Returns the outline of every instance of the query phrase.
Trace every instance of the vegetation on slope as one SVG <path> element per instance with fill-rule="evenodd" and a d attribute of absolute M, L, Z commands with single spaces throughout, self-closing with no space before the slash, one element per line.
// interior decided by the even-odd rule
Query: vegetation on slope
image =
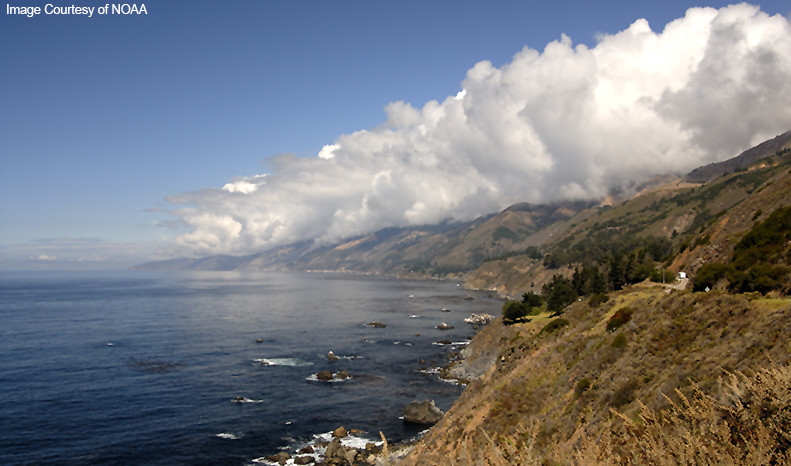
<path fill-rule="evenodd" d="M 720 450 L 711 450 L 709 463 L 731 451 L 780 458 L 788 451 L 787 427 L 791 414 L 788 377 L 791 343 L 786 337 L 791 331 L 791 300 L 719 293 L 666 292 L 662 287 L 623 290 L 612 294 L 611 299 L 594 307 L 582 300 L 566 308 L 561 321 L 546 313 L 507 327 L 519 333 L 500 341 L 500 358 L 481 379 L 473 382 L 441 422 L 429 431 L 403 464 L 474 464 L 483 458 L 495 464 L 537 463 L 584 464 L 635 461 L 640 462 L 675 463 L 687 456 L 667 457 L 686 444 L 675 434 L 689 428 L 701 436 L 703 419 L 722 430 L 727 422 L 734 442 L 731 447 L 721 438 L 695 438 L 689 441 L 715 443 Z M 768 374 L 776 375 L 787 385 L 777 387 L 785 397 L 765 399 L 761 409 L 746 404 L 758 394 L 729 393 L 723 382 L 735 377 L 745 386 Z M 639 459 L 641 442 L 661 442 L 668 443 L 654 452 L 657 457 Z M 754 451 L 741 445 L 744 431 L 761 441 Z M 736 403 L 736 394 L 744 407 L 730 418 L 723 402 Z M 684 410 L 693 410 L 700 415 L 701 419 L 684 417 Z M 618 325 L 610 325 L 618 314 L 630 316 Z M 731 464 L 739 464 L 746 457 L 735 456 Z M 623 442 L 627 432 L 635 442 Z"/>
<path fill-rule="evenodd" d="M 729 261 L 736 243 L 757 222 L 763 221 L 773 210 L 788 205 L 791 194 L 791 152 L 783 150 L 761 159 L 751 166 L 739 168 L 703 185 L 676 182 L 641 194 L 616 206 L 606 206 L 584 210 L 560 224 L 554 224 L 546 242 L 538 246 L 545 256 L 540 260 L 522 255 L 505 255 L 502 260 L 492 260 L 466 276 L 471 287 L 495 290 L 507 295 L 517 296 L 527 291 L 537 291 L 557 273 L 571 279 L 574 268 L 604 275 L 606 284 L 604 290 L 619 290 L 622 286 L 649 278 L 662 280 L 661 273 L 684 271 L 692 276 L 704 263 Z"/>
<path fill-rule="evenodd" d="M 696 292 L 712 288 L 721 281 L 726 281 L 728 289 L 735 292 L 750 292 L 754 291 L 765 293 L 774 290 L 789 291 L 786 278 L 791 270 L 788 266 L 791 262 L 791 206 L 775 210 L 765 221 L 756 224 L 735 246 L 732 259 L 727 263 L 706 263 L 698 270 L 694 285 Z"/>
<path fill-rule="evenodd" d="M 506 302 L 503 308 L 505 331 L 498 344 L 499 356 L 488 372 L 469 386 L 443 420 L 414 447 L 402 464 L 789 464 L 791 460 L 791 320 L 791 268 L 791 154 L 785 150 L 701 186 L 656 190 L 611 208 L 584 211 L 567 221 L 566 230 L 541 246 L 546 257 L 509 256 L 484 265 L 490 283 L 497 283 L 499 271 L 515 270 L 508 283 L 531 284 L 520 300 Z M 680 291 L 640 280 L 666 281 L 665 267 L 689 271 L 699 292 Z M 537 285 L 535 278 L 540 271 L 556 271 Z"/>

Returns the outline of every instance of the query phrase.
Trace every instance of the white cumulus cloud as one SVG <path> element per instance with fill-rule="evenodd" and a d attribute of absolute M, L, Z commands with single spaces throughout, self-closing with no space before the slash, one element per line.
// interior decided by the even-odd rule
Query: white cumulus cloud
<path fill-rule="evenodd" d="M 389 227 L 471 219 L 521 201 L 538 202 L 599 197 L 655 174 L 687 171 L 702 164 L 725 159 L 791 128 L 791 27 L 786 17 L 767 15 L 754 6 L 741 4 L 720 9 L 694 8 L 656 33 L 642 18 L 618 34 L 601 36 L 595 47 L 577 46 L 565 35 L 539 51 L 526 47 L 499 69 L 486 60 L 473 65 L 461 83 L 461 92 L 416 108 L 405 102 L 392 102 L 385 107 L 386 120 L 381 126 L 340 136 L 313 158 L 280 155 L 270 159 L 271 173 L 232 180 L 221 189 L 210 189 L 169 197 L 170 202 L 181 206 L 173 211 L 188 231 L 175 239 L 175 251 L 182 254 L 248 253 L 302 240 L 332 241 Z"/>

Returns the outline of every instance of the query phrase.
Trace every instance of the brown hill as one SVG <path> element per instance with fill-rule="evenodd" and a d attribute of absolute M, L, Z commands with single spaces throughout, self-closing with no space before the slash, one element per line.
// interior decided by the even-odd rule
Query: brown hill
<path fill-rule="evenodd" d="M 787 366 L 791 360 L 791 299 L 759 298 L 718 293 L 670 292 L 661 286 L 616 292 L 607 303 L 594 307 L 583 301 L 569 307 L 560 319 L 552 320 L 545 314 L 528 323 L 505 327 L 498 321 L 489 325 L 502 329 L 502 338 L 488 337 L 500 354 L 484 376 L 470 384 L 444 418 L 421 439 L 398 464 L 411 465 L 440 464 L 610 464 L 631 461 L 640 464 L 676 464 L 696 457 L 699 464 L 745 464 L 757 457 L 780 464 L 788 458 L 788 433 L 791 426 L 791 372 Z M 749 403 L 747 387 L 756 376 L 763 376 L 763 393 L 774 389 L 762 403 L 772 404 L 735 409 L 733 402 Z M 657 422 L 648 440 L 638 426 L 647 426 L 659 412 L 665 413 L 665 423 Z M 619 327 L 607 329 L 618 312 L 631 314 L 631 320 Z M 683 415 L 672 424 L 673 406 L 681 406 Z M 639 451 L 634 446 L 652 441 L 653 448 Z M 633 444 L 622 443 L 628 429 L 635 439 Z M 732 432 L 726 441 L 715 436 Z M 683 427 L 691 431 L 682 439 Z"/>

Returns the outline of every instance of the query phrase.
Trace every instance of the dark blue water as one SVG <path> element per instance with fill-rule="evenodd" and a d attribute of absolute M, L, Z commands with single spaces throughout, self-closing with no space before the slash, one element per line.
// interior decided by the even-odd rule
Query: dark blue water
<path fill-rule="evenodd" d="M 310 441 L 313 435 L 341 426 L 367 431 L 362 435 L 377 440 L 380 429 L 393 442 L 414 436 L 418 431 L 399 419 L 404 406 L 412 400 L 434 399 L 439 407 L 447 410 L 462 388 L 420 371 L 422 358 L 429 367 L 441 364 L 452 347 L 432 344 L 439 340 L 463 341 L 473 330 L 461 321 L 472 312 L 497 313 L 500 304 L 482 295 L 465 301 L 466 293 L 453 283 L 430 281 L 396 281 L 347 275 L 213 272 L 186 274 L 165 274 L 144 272 L 12 273 L 0 273 L 0 464 L 249 464 L 253 459 Z M 324 369 L 350 371 L 351 380 L 330 383 L 311 380 L 311 376 Z M 442 321 L 457 327 L 445 332 L 433 328 Z M 325 357 L 329 349 L 343 359 L 331 362 Z M 365 327 L 371 320 L 387 324 L 386 328 Z M 234 403 L 238 395 L 252 402 Z"/>

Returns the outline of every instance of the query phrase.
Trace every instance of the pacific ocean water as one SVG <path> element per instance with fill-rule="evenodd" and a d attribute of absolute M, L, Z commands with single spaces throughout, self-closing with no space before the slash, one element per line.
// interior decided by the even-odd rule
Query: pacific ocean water
<path fill-rule="evenodd" d="M 446 411 L 464 387 L 441 380 L 429 369 L 443 364 L 449 352 L 459 350 L 474 330 L 462 320 L 471 313 L 498 313 L 501 303 L 483 294 L 472 294 L 451 282 L 391 280 L 377 277 L 326 273 L 253 273 L 219 272 L 172 273 L 122 271 L 116 272 L 0 272 L 0 464 L 252 464 L 255 459 L 286 449 L 296 449 L 338 426 L 365 431 L 360 437 L 378 441 L 380 430 L 390 442 L 413 438 L 421 430 L 400 420 L 405 405 L 414 400 L 432 399 Z M 322 370 L 349 371 L 350 379 L 333 382 L 319 382 L 314 375 Z M 456 328 L 446 331 L 435 329 L 442 321 Z M 330 350 L 341 358 L 335 362 L 326 358 Z M 365 325 L 374 321 L 387 325 L 384 329 Z M 455 344 L 437 345 L 444 339 Z"/>

